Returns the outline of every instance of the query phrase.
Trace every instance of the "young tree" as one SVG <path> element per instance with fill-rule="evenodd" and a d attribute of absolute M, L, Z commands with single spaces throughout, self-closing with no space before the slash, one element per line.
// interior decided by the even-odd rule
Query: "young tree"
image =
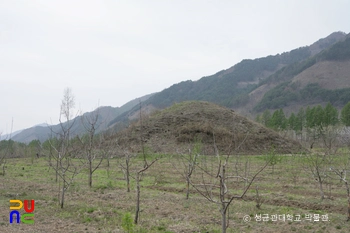
<path fill-rule="evenodd" d="M 345 169 L 349 167 L 348 165 L 349 165 L 347 162 L 347 166 L 344 168 L 337 168 L 331 167 L 331 171 L 335 172 L 334 173 L 340 180 L 342 182 L 345 184 L 346 193 L 347 193 L 348 204 L 347 209 L 348 209 L 347 214 L 347 221 L 350 221 L 350 189 L 347 176 L 347 171 L 349 170 Z"/>
<path fill-rule="evenodd" d="M 118 144 L 118 141 L 116 141 L 114 147 L 117 147 L 122 154 L 122 156 L 120 159 L 119 165 L 124 175 L 124 178 L 126 182 L 127 192 L 130 192 L 130 184 L 131 170 L 133 155 L 127 148 L 123 147 Z"/>
<path fill-rule="evenodd" d="M 324 125 L 327 126 L 333 126 L 337 124 L 338 122 L 338 110 L 328 102 L 328 103 L 324 109 Z"/>
<path fill-rule="evenodd" d="M 142 168 L 136 172 L 136 206 L 134 222 L 136 224 L 138 224 L 139 219 L 140 207 L 140 195 L 141 191 L 140 186 L 140 179 L 143 173 L 153 165 L 159 158 L 157 158 L 148 163 L 147 159 L 144 160 L 144 163 L 143 168 Z M 143 153 L 145 159 L 147 157 L 144 151 Z"/>
<path fill-rule="evenodd" d="M 271 127 L 277 130 L 284 130 L 286 129 L 287 123 L 285 115 L 282 109 L 278 109 L 280 110 L 275 110 L 275 111 L 272 116 L 271 121 Z"/>
<path fill-rule="evenodd" d="M 267 127 L 271 127 L 271 114 L 269 110 L 267 108 L 263 113 L 261 117 L 261 123 Z"/>
<path fill-rule="evenodd" d="M 325 153 L 313 153 L 311 154 L 307 154 L 306 157 L 305 170 L 318 182 L 320 193 L 321 200 L 325 199 L 324 188 L 324 184 L 328 178 L 328 177 L 327 173 L 332 164 L 332 157 Z"/>
<path fill-rule="evenodd" d="M 282 159 L 282 157 L 281 156 L 277 156 L 275 153 L 275 149 L 273 147 L 271 151 L 268 155 L 267 155 L 265 159 L 268 164 L 268 165 L 272 167 L 272 174 L 274 174 L 274 169 L 276 164 L 281 163 Z"/>
<path fill-rule="evenodd" d="M 350 102 L 348 102 L 343 108 L 341 111 L 341 119 L 342 123 L 346 126 L 350 126 Z"/>
<path fill-rule="evenodd" d="M 288 121 L 288 128 L 295 131 L 297 130 L 297 119 L 294 113 L 292 113 L 289 118 Z"/>
<path fill-rule="evenodd" d="M 30 154 L 32 163 L 33 163 L 35 158 L 39 158 L 41 153 L 42 147 L 41 142 L 38 140 L 33 140 L 28 144 L 29 154 Z"/>
<path fill-rule="evenodd" d="M 215 144 L 215 137 L 214 140 L 214 148 L 217 160 L 218 160 L 217 169 L 216 171 L 210 170 L 203 166 L 197 165 L 196 176 L 190 176 L 190 182 L 193 188 L 207 200 L 220 206 L 222 232 L 225 233 L 229 225 L 228 219 L 229 211 L 229 207 L 234 199 L 242 199 L 245 195 L 251 186 L 256 177 L 263 171 L 270 162 L 269 160 L 261 167 L 256 171 L 254 175 L 250 176 L 238 175 L 232 175 L 228 174 L 228 170 L 231 166 L 230 161 L 230 153 L 224 156 L 219 154 L 219 152 Z M 229 196 L 228 193 L 230 190 L 230 183 L 232 186 L 232 181 L 237 179 L 245 182 L 245 185 L 240 195 L 233 195 Z M 237 151 L 242 143 L 233 151 Z M 212 191 L 217 188 L 217 192 Z M 200 175 L 198 171 L 202 171 Z"/>
<path fill-rule="evenodd" d="M 306 110 L 305 116 L 306 118 L 306 127 L 309 129 L 313 128 L 315 125 L 314 118 L 315 120 L 314 114 L 314 110 L 316 109 L 312 108 L 311 108 L 308 106 Z"/>
<path fill-rule="evenodd" d="M 301 107 L 298 112 L 296 118 L 296 131 L 298 132 L 302 132 L 304 128 L 306 119 L 305 120 L 306 115 L 305 117 L 305 112 L 303 107 Z"/>
<path fill-rule="evenodd" d="M 331 166 L 331 170 L 335 175 L 337 179 L 344 183 L 347 196 L 347 221 L 350 221 L 350 188 L 347 176 L 348 171 L 349 173 L 350 163 L 350 159 L 349 152 L 347 154 L 343 155 L 339 155 L 336 157 L 341 158 L 341 161 L 336 164 L 336 163 Z M 342 145 L 346 146 L 348 151 L 349 151 L 350 151 L 350 137 L 347 135 L 350 135 L 350 129 L 346 127 L 345 131 L 345 135 L 341 139 Z"/>
<path fill-rule="evenodd" d="M 134 223 L 138 224 L 139 219 L 140 207 L 140 195 L 141 191 L 140 186 L 140 179 L 144 172 L 150 168 L 159 158 L 160 157 L 158 157 L 154 159 L 150 162 L 148 162 L 148 153 L 146 153 L 146 149 L 144 143 L 143 128 L 142 109 L 141 101 L 139 102 L 140 110 L 139 108 L 140 113 L 139 117 L 141 118 L 139 119 L 140 125 L 140 141 L 142 153 L 143 163 L 143 167 L 139 169 L 138 170 L 137 168 L 135 180 L 136 178 L 136 205 Z"/>
<path fill-rule="evenodd" d="M 107 150 L 102 150 L 102 135 L 100 135 L 99 141 L 96 137 L 96 131 L 101 124 L 99 121 L 99 107 L 94 112 L 89 115 L 82 116 L 82 123 L 85 129 L 86 133 L 83 137 L 78 137 L 79 140 L 83 148 L 84 154 L 84 158 L 87 164 L 88 170 L 88 182 L 90 189 L 92 186 L 92 178 L 93 174 L 99 167 L 106 156 Z M 95 160 L 97 160 L 97 164 L 93 164 Z"/>
<path fill-rule="evenodd" d="M 308 135 L 310 142 L 310 148 L 312 149 L 315 142 L 317 142 L 319 138 L 323 136 L 324 134 L 324 128 L 325 124 L 324 123 L 325 115 L 324 110 L 321 105 L 319 105 L 312 108 L 308 107 L 307 106 L 306 115 L 306 123 Z"/>
<path fill-rule="evenodd" d="M 186 181 L 186 199 L 189 199 L 190 189 L 190 180 L 193 173 L 195 169 L 197 163 L 197 159 L 199 155 L 201 150 L 201 146 L 200 142 L 196 142 L 194 146 L 193 150 L 189 149 L 189 153 L 186 155 L 182 154 L 178 157 L 180 161 L 181 166 L 183 167 L 183 171 L 179 170 L 176 166 L 177 165 L 173 164 L 174 168 L 178 171 L 177 172 L 181 174 Z"/>
<path fill-rule="evenodd" d="M 76 120 L 72 120 L 73 112 L 72 112 L 75 105 L 74 97 L 72 93 L 71 89 L 67 88 L 64 90 L 64 94 L 61 105 L 60 118 L 59 116 L 60 127 L 59 131 L 55 132 L 53 128 L 51 128 L 52 134 L 55 135 L 56 140 L 49 140 L 50 146 L 51 147 L 50 152 L 51 153 L 50 157 L 55 160 L 56 164 L 52 164 L 50 159 L 49 164 L 56 172 L 56 178 L 59 177 L 58 184 L 59 189 L 58 191 L 59 203 L 61 208 L 64 208 L 65 193 L 72 183 L 75 177 L 80 171 L 83 168 L 80 162 L 76 166 L 74 159 L 74 155 L 78 153 L 77 148 L 74 148 L 70 141 L 71 137 L 71 130 Z"/>
<path fill-rule="evenodd" d="M 313 114 L 314 120 L 314 124 L 318 129 L 322 130 L 322 129 L 325 125 L 325 114 L 324 110 L 321 105 L 319 105 L 315 107 Z"/>
<path fill-rule="evenodd" d="M 121 164 L 122 169 L 124 172 L 124 176 L 126 181 L 127 187 L 127 192 L 130 192 L 130 175 L 131 161 L 132 157 L 131 153 L 130 153 L 126 150 L 124 150 L 124 156 L 125 166 Z"/>

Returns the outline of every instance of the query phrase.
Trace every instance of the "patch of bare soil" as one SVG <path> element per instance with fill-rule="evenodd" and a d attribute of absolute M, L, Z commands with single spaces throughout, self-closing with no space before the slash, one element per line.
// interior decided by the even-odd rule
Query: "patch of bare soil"
<path fill-rule="evenodd" d="M 304 87 L 308 84 L 313 83 L 318 83 L 322 88 L 327 89 L 331 89 L 331 90 L 343 88 L 349 88 L 350 86 L 348 81 L 350 77 L 350 61 L 322 61 L 324 62 L 319 62 L 302 72 L 293 78 L 293 82 L 300 84 L 300 88 Z"/>
<path fill-rule="evenodd" d="M 164 153 L 176 153 L 182 150 L 187 150 L 189 144 L 197 140 L 202 143 L 203 154 L 215 154 L 214 149 L 214 140 L 216 145 L 221 153 L 232 153 L 255 154 L 268 153 L 274 148 L 277 152 L 283 154 L 300 152 L 303 149 L 299 142 L 289 139 L 281 137 L 278 133 L 250 120 L 245 117 L 241 116 L 230 109 L 216 105 L 212 103 L 195 101 L 179 103 L 143 119 L 141 129 L 140 122 L 131 126 L 118 134 L 118 141 L 122 144 L 126 145 L 131 149 L 135 151 L 140 151 L 140 141 L 142 137 L 145 144 L 155 152 Z"/>
<path fill-rule="evenodd" d="M 264 199 L 264 204 L 272 205 L 277 206 L 281 206 L 293 207 L 302 209 L 307 210 L 323 210 L 327 212 L 328 213 L 337 213 L 342 214 L 346 213 L 347 209 L 346 206 L 341 207 L 336 205 L 335 203 L 334 205 L 327 203 L 312 203 L 304 202 L 303 200 L 299 201 L 295 200 L 289 200 L 282 198 L 275 198 L 269 197 L 268 199 Z M 152 186 L 153 187 L 148 187 L 157 190 L 169 192 L 174 193 L 185 193 L 185 189 L 180 189 L 172 187 Z M 255 196 L 246 196 L 241 200 L 245 201 L 249 201 L 254 202 L 255 200 Z M 193 190 L 189 192 L 196 195 L 196 193 L 197 192 Z"/>

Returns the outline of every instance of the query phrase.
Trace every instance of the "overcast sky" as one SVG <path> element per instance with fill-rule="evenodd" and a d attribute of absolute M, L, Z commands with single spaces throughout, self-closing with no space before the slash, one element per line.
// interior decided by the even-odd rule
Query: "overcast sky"
<path fill-rule="evenodd" d="M 350 0 L 267 0 L 263 1 L 235 0 L 206 1 L 202 0 L 160 0 L 128 1 L 112 0 L 85 0 L 79 1 L 49 0 L 0 0 L 0 133 L 10 133 L 13 118 L 13 131 L 30 127 L 40 123 L 57 123 L 64 89 L 69 86 L 75 95 L 77 108 L 83 112 L 91 111 L 98 106 L 120 106 L 132 99 L 151 93 L 160 91 L 176 83 L 187 80 L 196 80 L 230 67 L 244 59 L 251 59 L 272 55 L 310 44 L 336 31 L 350 32 Z"/>

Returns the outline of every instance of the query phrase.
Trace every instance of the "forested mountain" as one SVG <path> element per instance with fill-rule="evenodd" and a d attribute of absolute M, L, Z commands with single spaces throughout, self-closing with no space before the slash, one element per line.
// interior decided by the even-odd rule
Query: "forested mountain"
<path fill-rule="evenodd" d="M 347 36 L 345 40 L 339 42 L 317 54 L 305 60 L 283 68 L 260 83 L 257 90 L 269 86 L 269 90 L 265 92 L 261 99 L 255 106 L 253 110 L 260 112 L 266 109 L 273 109 L 282 108 L 298 104 L 302 101 L 304 106 L 307 104 L 311 105 L 329 102 L 336 106 L 341 107 L 350 101 L 350 36 Z M 249 95 L 253 96 L 254 92 Z"/>
<path fill-rule="evenodd" d="M 252 60 L 248 59 L 244 60 L 230 68 L 219 72 L 210 76 L 204 77 L 197 81 L 187 81 L 176 84 L 151 97 L 145 104 L 152 104 L 154 107 L 161 108 L 168 106 L 175 102 L 180 102 L 184 100 L 204 100 L 214 102 L 229 107 L 238 106 L 246 101 L 244 95 L 260 86 L 266 79 L 270 80 L 274 74 L 284 71 L 293 72 L 296 66 L 301 69 L 297 64 L 304 61 L 308 61 L 314 55 L 330 47 L 336 43 L 345 39 L 346 34 L 339 32 L 335 32 L 327 37 L 316 42 L 310 46 L 303 47 L 284 53 Z M 336 54 L 339 49 L 338 47 L 335 51 L 330 51 L 326 54 L 322 55 L 326 57 Z M 307 62 L 304 66 L 308 64 Z"/>
<path fill-rule="evenodd" d="M 285 86 L 285 82 L 290 80 L 303 71 L 322 61 L 332 60 L 338 62 L 345 60 L 349 54 L 348 50 L 342 48 L 347 47 L 348 42 L 346 33 L 340 32 L 334 32 L 327 37 L 319 40 L 311 45 L 298 48 L 291 51 L 252 60 L 246 59 L 226 70 L 223 70 L 213 75 L 204 77 L 196 81 L 184 81 L 174 85 L 154 95 L 143 103 L 144 108 L 161 109 L 171 105 L 174 103 L 189 100 L 202 100 L 216 103 L 234 109 L 238 112 L 249 116 L 253 116 L 267 108 L 274 108 L 278 105 L 264 105 L 264 101 L 270 96 L 267 92 L 273 89 L 280 84 Z M 130 111 L 120 115 L 112 123 L 125 121 L 138 111 L 139 107 L 135 107 Z M 309 90 L 305 89 L 305 93 Z M 333 78 L 330 75 L 329 79 Z"/>

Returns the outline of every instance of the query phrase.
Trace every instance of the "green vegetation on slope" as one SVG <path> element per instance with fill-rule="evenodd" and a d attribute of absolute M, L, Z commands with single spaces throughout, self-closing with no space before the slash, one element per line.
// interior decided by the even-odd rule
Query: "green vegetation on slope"
<path fill-rule="evenodd" d="M 337 60 L 341 60 L 341 61 L 350 59 L 350 37 L 347 37 L 344 41 L 334 44 L 333 46 L 328 49 L 327 49 L 320 53 L 319 58 L 322 60 L 330 60 L 328 61 Z"/>
<path fill-rule="evenodd" d="M 288 129 L 293 130 L 297 132 L 301 132 L 305 128 L 311 129 L 316 128 L 321 128 L 329 126 L 333 126 L 341 123 L 345 126 L 350 126 L 350 101 L 342 108 L 340 116 L 338 110 L 329 102 L 324 108 L 320 105 L 315 106 L 311 108 L 308 106 L 305 111 L 303 107 L 299 109 L 298 113 L 291 113 L 289 117 L 290 118 L 286 117 L 282 109 L 275 110 L 272 114 L 269 110 L 265 110 L 262 115 L 257 115 L 256 120 L 261 123 L 267 127 L 272 128 L 276 130 L 284 130 Z"/>
<path fill-rule="evenodd" d="M 210 76 L 204 77 L 197 81 L 186 81 L 173 85 L 159 93 L 156 94 L 144 103 L 146 104 L 150 104 L 158 108 L 164 108 L 176 102 L 179 102 L 187 100 L 204 100 L 230 107 L 244 105 L 247 101 L 248 93 L 256 88 L 258 84 L 253 84 L 265 79 L 269 73 L 274 73 L 282 67 L 285 66 L 289 68 L 281 68 L 284 70 L 283 75 L 291 69 L 294 70 L 295 68 L 292 64 L 308 59 L 311 55 L 310 47 L 302 47 L 292 51 L 267 57 L 259 58 L 253 60 L 249 59 L 242 60 L 241 62 L 230 68 L 219 72 Z"/>
<path fill-rule="evenodd" d="M 260 83 L 259 87 L 260 86 L 267 83 L 279 82 L 283 81 L 287 81 L 318 62 L 322 61 L 326 61 L 340 60 L 342 61 L 350 59 L 350 36 L 343 41 L 336 43 L 329 48 L 326 49 L 316 55 L 304 60 L 299 60 L 294 62 L 289 65 L 284 67 Z"/>
<path fill-rule="evenodd" d="M 316 101 L 329 102 L 335 105 L 344 105 L 350 101 L 350 88 L 346 88 L 340 89 L 330 90 L 322 88 L 316 83 L 311 83 L 299 90 L 296 83 L 292 83 L 289 81 L 280 84 L 274 88 L 265 93 L 261 101 L 255 106 L 254 110 L 258 111 L 262 111 L 266 109 L 271 109 L 282 108 L 293 102 L 309 100 L 307 101 Z"/>

